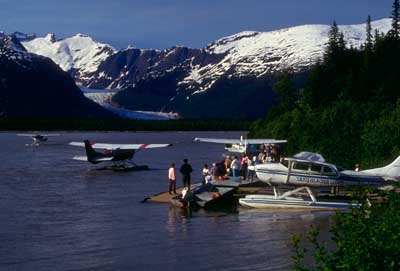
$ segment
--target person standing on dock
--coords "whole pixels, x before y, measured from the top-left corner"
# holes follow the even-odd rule
[[[211,180],[210,172],[208,168],[208,166],[209,165],[205,164],[202,170],[203,180],[202,179],[202,184],[204,184],[209,183],[207,182]]]
[[[240,163],[237,156],[234,156],[234,157],[231,163],[232,175],[232,177],[238,177],[239,175],[240,167]]]
[[[242,180],[246,180],[247,179],[248,171],[249,159],[247,155],[247,153],[243,153],[243,155],[241,161],[242,176]]]
[[[188,188],[190,191],[190,187],[191,173],[193,171],[191,166],[188,162],[188,159],[184,159],[183,162],[185,163],[181,166],[180,171],[183,176],[183,186]]]
[[[175,168],[175,164],[171,162],[168,173],[169,183],[169,194],[177,194],[176,191],[176,179]]]

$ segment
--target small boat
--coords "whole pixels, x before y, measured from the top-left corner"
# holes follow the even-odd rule
[[[235,187],[221,186],[215,185],[211,183],[206,183],[208,184],[203,184],[192,189],[191,191],[183,190],[182,195],[178,195],[171,198],[171,203],[175,206],[181,207],[182,208],[186,207],[203,208],[207,209],[212,208],[216,208],[226,206],[234,203],[234,198],[233,196],[236,189]]]
[[[327,210],[333,210],[353,208],[359,208],[361,204],[339,201],[318,201],[314,195],[309,187],[301,187],[294,190],[287,192],[280,196],[276,194],[276,192],[274,189],[274,195],[257,194],[247,195],[243,198],[239,199],[239,205],[250,208],[293,208],[304,209]],[[298,193],[303,190],[306,190],[310,199],[306,199],[301,197],[294,197],[293,195]]]

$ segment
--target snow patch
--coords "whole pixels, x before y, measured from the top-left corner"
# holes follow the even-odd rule
[[[108,57],[117,52],[112,46],[94,41],[92,38],[82,34],[78,34],[72,37],[56,41],[54,34],[48,34],[47,36],[34,39],[30,41],[23,41],[22,43],[26,49],[30,52],[50,58],[65,71],[69,71],[73,68],[83,75],[95,72],[100,64]]]

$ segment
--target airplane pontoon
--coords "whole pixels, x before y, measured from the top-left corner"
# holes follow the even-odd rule
[[[83,142],[74,142],[68,143],[73,146],[85,147],[86,152],[86,156],[76,156],[72,158],[80,161],[87,161],[91,163],[95,164],[103,162],[112,162],[111,166],[98,169],[111,169],[117,171],[140,170],[147,170],[149,166],[145,165],[137,165],[131,160],[136,152],[140,150],[155,148],[159,148],[171,146],[173,144],[118,144],[96,143],[91,144],[88,139]],[[94,149],[102,149],[104,152],[98,152]]]

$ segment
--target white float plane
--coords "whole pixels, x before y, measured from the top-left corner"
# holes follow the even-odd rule
[[[87,161],[91,163],[95,164],[108,161],[114,164],[110,167],[100,168],[105,169],[121,170],[125,171],[130,170],[143,170],[148,169],[148,166],[146,165],[139,166],[129,160],[131,160],[136,152],[140,150],[154,148],[159,148],[171,146],[173,144],[118,144],[96,143],[91,144],[88,139],[83,142],[70,142],[69,144],[73,146],[85,147],[86,152],[86,156],[76,156],[72,159],[83,161]],[[103,149],[103,152],[98,152],[93,149]],[[126,166],[128,162],[131,166]]]
[[[400,156],[389,165],[384,167],[366,170],[362,171],[344,170],[333,164],[327,163],[320,159],[314,160],[299,156],[295,156],[292,158],[283,158],[281,162],[277,163],[271,163],[257,164],[253,168],[260,180],[274,184],[287,184],[299,186],[336,186],[355,185],[366,184],[379,185],[383,184],[388,180],[399,180],[400,176]],[[316,153],[313,157],[319,157]]]
[[[31,145],[36,146],[40,145],[40,143],[46,142],[48,141],[48,137],[56,136],[60,136],[60,134],[17,134],[17,136],[20,136],[31,137],[31,138],[33,141]]]
[[[275,196],[263,195],[248,195],[238,201],[241,205],[249,207],[266,207],[281,206],[290,207],[335,208],[348,207],[349,205],[336,202],[327,203],[318,202],[310,187],[333,187],[359,185],[365,185],[382,186],[387,184],[387,181],[398,181],[400,178],[400,156],[390,164],[384,167],[360,171],[345,170],[338,168],[335,164],[326,163],[321,155],[305,152],[292,158],[284,158],[278,163],[272,163],[258,164],[248,168],[254,170],[259,180],[269,183],[273,188]],[[286,185],[298,187],[293,190],[287,192],[280,196],[275,187],[279,185]],[[309,201],[299,200],[290,196],[305,190],[312,199]]]
[[[203,142],[216,143],[225,144],[225,150],[232,152],[245,153],[243,152],[252,153],[256,153],[260,151],[260,145],[275,144],[279,144],[286,143],[288,140],[265,139],[244,139],[242,136],[240,139],[208,138],[195,138],[195,142]]]

